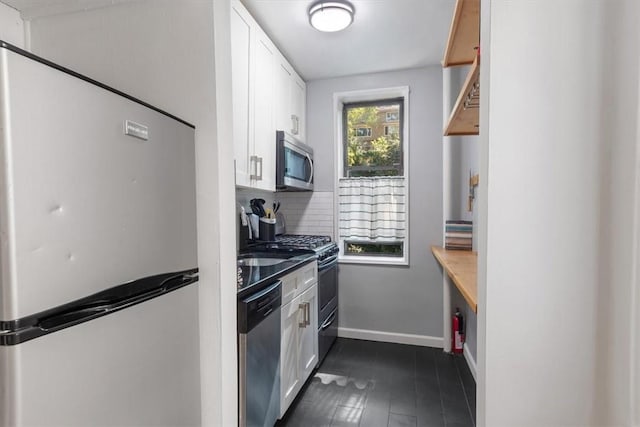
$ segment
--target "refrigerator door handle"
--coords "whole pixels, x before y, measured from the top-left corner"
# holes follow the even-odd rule
[[[135,280],[49,310],[9,322],[0,322],[0,346],[14,345],[72,326],[97,318],[151,299],[198,281],[198,268],[177,272],[160,274]]]
[[[77,324],[109,313],[161,295],[190,283],[197,279],[197,275],[191,274],[178,273],[165,278],[157,278],[159,283],[157,287],[149,289],[139,293],[134,293],[118,298],[104,299],[79,305],[69,310],[63,312],[57,313],[52,316],[43,318],[38,322],[36,326],[45,331],[53,331]],[[135,289],[136,281],[129,283]]]
[[[86,306],[81,306],[76,309],[45,318],[38,322],[37,327],[45,331],[53,331],[67,327],[92,318],[96,317],[109,311],[113,304],[97,304],[95,305],[89,304]]]

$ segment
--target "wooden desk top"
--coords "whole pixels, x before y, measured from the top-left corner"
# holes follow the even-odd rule
[[[431,249],[435,257],[442,266],[459,290],[470,307],[477,313],[477,253],[472,251],[448,250],[438,246],[432,246]]]

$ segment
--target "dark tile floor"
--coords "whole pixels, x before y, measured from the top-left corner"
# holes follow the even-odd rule
[[[325,360],[305,386],[291,406],[283,420],[276,423],[277,427],[350,426],[375,427],[471,427],[475,426],[475,383],[463,357],[444,354],[441,349],[339,338]]]

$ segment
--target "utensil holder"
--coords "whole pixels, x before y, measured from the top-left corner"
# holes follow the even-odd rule
[[[275,241],[275,237],[276,219],[274,218],[268,218],[262,217],[259,221],[259,240],[266,241]]]

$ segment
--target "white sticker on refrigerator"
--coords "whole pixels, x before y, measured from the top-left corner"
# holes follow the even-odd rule
[[[125,134],[144,140],[148,140],[149,133],[148,126],[143,125],[129,120],[125,120],[124,127]]]

